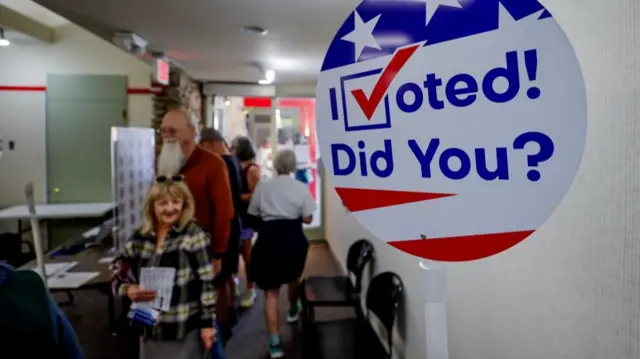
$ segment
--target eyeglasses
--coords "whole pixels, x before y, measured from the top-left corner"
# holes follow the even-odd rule
[[[172,176],[157,176],[155,180],[157,184],[158,183],[164,183],[168,181],[176,182],[180,182],[184,181],[184,176],[180,175],[176,175]]]

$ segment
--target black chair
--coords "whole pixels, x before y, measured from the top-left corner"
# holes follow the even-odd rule
[[[315,358],[368,359],[390,359],[392,355],[392,338],[393,328],[397,315],[397,311],[404,295],[404,289],[402,281],[397,274],[390,272],[385,272],[374,277],[371,282],[367,291],[366,304],[366,317],[325,322],[315,322],[309,335],[315,336],[306,341],[305,354]],[[371,313],[375,314],[386,330],[387,336],[387,351],[370,323]]]
[[[346,276],[326,277],[317,276],[307,278],[303,281],[301,297],[302,304],[303,326],[307,326],[314,321],[315,307],[353,307],[358,315],[361,315],[360,294],[361,294],[362,278],[365,267],[373,257],[374,253],[374,247],[370,242],[364,239],[360,239],[352,244],[348,252],[347,259],[347,267],[348,273]],[[355,278],[355,286],[350,277],[352,274]]]
[[[6,261],[13,267],[17,268],[36,258],[36,256],[33,244],[28,241],[22,240],[21,236],[17,233],[4,233],[0,235],[0,260]],[[26,247],[26,251],[22,250]]]

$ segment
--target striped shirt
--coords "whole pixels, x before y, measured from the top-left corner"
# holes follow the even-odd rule
[[[143,236],[139,231],[135,233],[131,240],[127,241],[122,255],[117,258],[112,267],[114,272],[113,281],[113,289],[116,294],[125,296],[130,285],[138,283],[140,268],[151,267],[169,267],[177,269],[172,295],[170,308],[167,312],[162,312],[152,331],[149,335],[152,339],[165,341],[180,340],[193,330],[212,327],[215,317],[216,292],[213,285],[214,273],[212,264],[211,247],[209,236],[197,223],[191,222],[181,230],[174,229],[169,232],[162,247],[156,250],[156,235],[152,233]]]

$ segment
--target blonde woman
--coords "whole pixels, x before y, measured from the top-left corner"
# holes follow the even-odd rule
[[[216,336],[214,311],[216,298],[213,282],[214,273],[210,251],[211,246],[208,234],[193,220],[195,207],[193,198],[182,176],[165,177],[158,176],[148,192],[144,205],[144,224],[125,245],[123,253],[116,261],[114,267],[114,291],[120,295],[128,297],[135,303],[152,301],[156,295],[155,291],[143,288],[138,283],[140,269],[147,267],[165,267],[174,268],[176,272],[169,309],[160,313],[153,325],[144,325],[140,328],[142,337],[140,353],[140,359],[183,359],[202,358],[206,350],[211,348]]]

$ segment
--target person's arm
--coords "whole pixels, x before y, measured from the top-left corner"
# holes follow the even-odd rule
[[[301,213],[302,221],[307,224],[311,223],[313,219],[313,214],[317,208],[316,203],[313,197],[308,189],[303,184],[304,188],[303,194],[304,196],[302,204]]]
[[[221,259],[227,251],[228,244],[231,228],[231,221],[234,215],[234,207],[232,198],[231,187],[229,181],[228,170],[223,158],[218,155],[214,155],[213,165],[208,174],[211,180],[209,186],[209,193],[213,208],[213,218],[211,238],[214,259]]]
[[[260,168],[257,166],[251,166],[247,172],[248,193],[242,194],[241,198],[245,201],[250,201],[252,194],[260,180]]]
[[[115,296],[127,296],[128,290],[131,286],[138,284],[137,272],[137,268],[139,261],[139,249],[141,245],[135,237],[125,242],[123,252],[115,259],[110,268],[112,272],[112,290]]]
[[[61,358],[70,359],[84,359],[85,357],[75,332],[72,326],[65,315],[54,301],[50,299],[49,301],[54,319],[54,324],[56,327],[57,352]]]
[[[255,190],[250,200],[247,211],[249,221],[252,228],[257,229],[260,227],[261,219],[261,197],[262,185],[257,185]]]
[[[195,260],[195,262],[198,280],[201,281],[200,305],[201,315],[201,320],[199,324],[199,329],[210,328],[214,328],[216,297],[216,291],[213,284],[215,273],[212,265],[211,250],[211,243],[208,235],[202,230],[190,238],[189,252]]]

